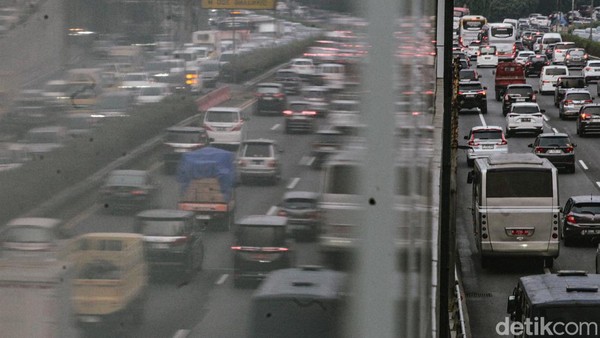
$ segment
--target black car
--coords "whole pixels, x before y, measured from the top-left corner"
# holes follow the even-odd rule
[[[516,102],[536,102],[536,95],[538,91],[533,89],[532,85],[526,84],[512,84],[508,85],[503,96],[502,101],[502,112],[505,117],[509,111],[512,104]]]
[[[114,170],[109,174],[107,179],[100,192],[100,200],[106,211],[112,211],[132,209],[142,210],[147,209],[157,204],[157,189],[152,176],[148,171],[138,170]]]
[[[281,69],[276,72],[275,77],[275,81],[281,83],[284,87],[286,94],[298,94],[302,86],[302,79],[299,74],[295,71],[291,69]]]
[[[279,114],[286,108],[287,104],[287,96],[283,84],[279,83],[259,83],[256,88],[256,96],[257,100],[256,107],[256,114],[262,114],[268,112]]]
[[[565,92],[569,89],[574,88],[586,88],[587,86],[584,77],[579,75],[570,75],[566,76],[562,76],[558,78],[555,89],[554,102],[555,107],[559,107],[559,103],[564,99]]]
[[[544,54],[550,61],[552,58],[552,57],[556,44],[548,44],[548,45],[544,47]]]
[[[204,258],[203,229],[201,224],[195,220],[195,213],[191,211],[159,209],[141,211],[136,217],[135,232],[140,233],[144,236],[146,258],[152,272],[162,272],[169,269],[175,269],[186,277],[191,277],[194,273],[202,268]]]
[[[533,75],[540,77],[541,72],[543,67],[550,64],[548,58],[544,55],[531,55],[528,59],[524,66],[525,76],[527,77]]]
[[[480,73],[479,75],[476,69],[461,69],[459,72],[459,81],[478,81],[481,77]]]
[[[585,239],[589,240],[598,239],[600,235],[600,195],[589,195],[573,196],[568,199],[562,211],[562,237],[564,241],[564,245],[568,246],[572,245],[574,240],[578,240]]]
[[[482,114],[487,114],[487,87],[482,86],[481,82],[473,81],[468,82],[464,81],[465,82],[459,82],[458,96],[459,110],[466,109],[472,109],[479,108]]]
[[[577,134],[582,137],[586,136],[587,134],[591,132],[595,133],[600,132],[600,104],[587,104],[581,107],[577,118],[577,122],[576,126]]]
[[[547,158],[555,167],[567,169],[571,173],[575,173],[575,150],[576,144],[572,143],[567,133],[543,133],[538,135],[533,144],[529,144],[529,147],[533,149],[533,153],[542,158]]]
[[[318,209],[318,204],[319,196],[317,193],[305,191],[288,191],[283,196],[282,201],[279,205],[278,216],[283,216],[288,218],[288,227],[293,234],[307,238],[310,240],[316,240],[321,231],[321,215]]]
[[[315,130],[317,112],[312,107],[310,102],[306,101],[290,101],[288,108],[283,111],[283,115],[285,118],[284,129],[286,133],[298,132],[307,133],[311,133]]]
[[[241,286],[243,281],[262,281],[271,271],[292,267],[295,261],[293,243],[288,236],[287,218],[281,216],[259,215],[251,215],[244,218],[237,222],[237,227],[235,241],[231,248],[234,256],[233,273],[234,286],[237,287]]]
[[[565,58],[564,62],[567,67],[572,68],[584,68],[588,60],[588,55],[584,48],[569,48],[565,54]]]
[[[320,169],[329,156],[339,151],[344,143],[344,137],[345,135],[342,131],[331,128],[325,128],[319,130],[316,132],[317,138],[312,144],[312,155],[314,159],[310,166],[315,169]]]

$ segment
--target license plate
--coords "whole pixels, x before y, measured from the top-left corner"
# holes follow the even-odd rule
[[[262,160],[253,160],[252,163],[255,164],[261,164],[262,162]]]
[[[79,316],[79,320],[82,322],[89,323],[96,323],[101,321],[100,317],[94,316]]]
[[[482,145],[482,149],[493,149],[494,147],[494,145]]]
[[[273,98],[271,97],[266,97],[263,99],[268,100],[273,100]]]
[[[594,230],[582,230],[582,234],[586,235],[584,234],[596,235],[600,234],[600,230],[596,229]]]
[[[467,98],[473,98],[476,96],[473,94],[468,94],[464,96]]]
[[[153,245],[152,243],[152,248],[157,249],[166,249],[168,248],[168,244],[164,243],[154,243]]]
[[[219,127],[215,128],[217,131],[227,131],[227,128],[225,127]]]
[[[553,150],[548,150],[547,153],[552,154],[559,154],[563,152],[561,150],[551,149]]]
[[[210,215],[198,215],[194,218],[201,220],[210,220],[211,216],[210,218]]]
[[[266,261],[269,259],[269,255],[265,254],[253,254],[252,253],[251,258],[255,260]]]
[[[531,119],[529,118],[523,118],[519,121],[524,122],[531,122]]]
[[[518,98],[517,97],[516,102],[523,102],[527,99],[523,98]]]

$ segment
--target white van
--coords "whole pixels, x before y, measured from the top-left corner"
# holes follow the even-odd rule
[[[543,51],[549,44],[561,43],[562,42],[562,38],[561,34],[557,33],[545,33],[542,37],[541,43],[539,51]]]
[[[323,79],[324,84],[328,89],[333,90],[340,90],[344,89],[345,83],[345,68],[343,65],[335,63],[324,63],[316,66],[315,74],[319,76]]]
[[[211,140],[211,144],[217,144],[239,146],[244,137],[244,120],[242,116],[242,109],[235,107],[212,107],[207,110],[204,115],[203,126],[206,130],[208,135]]]
[[[496,67],[498,64],[498,59],[497,50],[496,46],[488,45],[479,46],[479,50],[477,54],[477,68],[482,67]]]
[[[551,65],[547,66],[544,66],[540,74],[539,83],[539,92],[541,95],[554,93],[557,81],[559,77],[569,75],[569,70],[566,66],[562,65]]]

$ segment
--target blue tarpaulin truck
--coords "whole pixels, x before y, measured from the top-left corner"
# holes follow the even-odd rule
[[[233,221],[235,206],[235,184],[236,180],[235,163],[235,153],[212,147],[206,147],[192,152],[184,153],[179,163],[177,174],[177,179],[181,186],[181,193],[178,204],[178,209],[196,212],[196,219],[203,223],[208,227],[217,227],[221,230],[228,231]]]

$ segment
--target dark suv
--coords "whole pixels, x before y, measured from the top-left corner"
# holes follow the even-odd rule
[[[585,80],[583,76],[575,75],[571,75],[567,76],[562,76],[558,78],[557,83],[555,88],[554,103],[555,107],[559,107],[559,103],[563,100],[565,92],[569,89],[574,88],[586,88],[587,86]]]
[[[577,119],[577,124],[576,126],[577,130],[577,134],[583,138],[586,134],[590,132],[600,132],[600,104],[587,104],[581,107]]]
[[[572,68],[584,68],[588,60],[588,55],[584,48],[572,48],[567,50],[565,54],[565,58],[564,62],[567,67]]]
[[[283,84],[279,83],[259,83],[256,88],[256,96],[257,100],[256,107],[256,114],[262,114],[268,112],[279,114],[284,110],[287,105],[287,96]]]
[[[569,246],[577,239],[597,239],[600,235],[600,196],[596,195],[583,195],[579,196],[573,196],[568,199],[562,211],[563,218],[562,227],[562,236],[565,246]]]
[[[466,109],[470,109],[479,108],[482,114],[487,114],[487,87],[482,86],[480,82],[477,81],[459,82],[458,98],[459,110]]]
[[[534,90],[532,86],[528,84],[512,84],[508,85],[505,91],[502,102],[502,112],[505,117],[509,111],[512,104],[516,102],[536,102],[536,98],[537,90]]]
[[[266,277],[271,271],[281,269],[293,267],[295,259],[294,258],[293,242],[288,237],[287,218],[281,216],[259,215],[252,215],[244,218],[237,222],[237,227],[234,245],[231,248],[234,255],[234,271],[233,278],[235,287],[241,286],[243,280],[254,281],[260,281]]]
[[[524,66],[525,77],[533,75],[540,76],[542,68],[545,66],[550,64],[549,59],[544,55],[537,55],[537,54],[529,57]]]
[[[567,133],[543,133],[538,135],[533,144],[529,144],[529,146],[538,157],[547,158],[556,168],[565,168],[571,173],[575,173],[575,154],[574,149],[577,144],[572,143]]]
[[[180,271],[184,276],[189,277],[202,268],[204,257],[204,246],[202,238],[202,225],[195,220],[195,213],[191,211],[161,209],[145,210],[137,214],[134,232],[144,235],[146,258],[153,272],[174,268]]]

